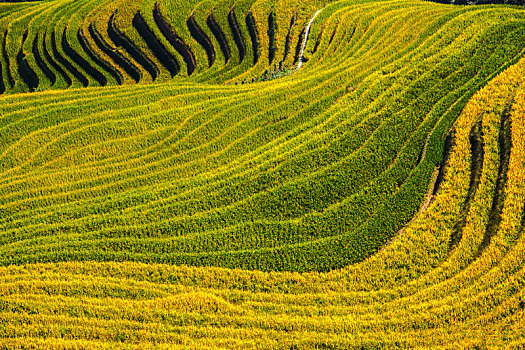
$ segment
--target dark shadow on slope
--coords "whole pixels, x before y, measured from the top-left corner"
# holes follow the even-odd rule
[[[463,230],[466,224],[466,219],[471,205],[471,201],[473,200],[479,186],[484,160],[484,147],[482,135],[482,125],[480,120],[474,124],[470,132],[469,137],[471,148],[471,163],[469,187],[466,198],[459,216],[459,219],[454,226],[449,243],[449,252],[453,250],[462,239]]]
[[[290,21],[290,25],[288,31],[285,41],[285,45],[283,57],[283,63],[287,58],[292,44],[293,28],[297,19],[297,10],[296,10],[293,15]]]
[[[298,63],[301,55],[301,51],[305,35],[306,28],[303,28],[300,33],[299,36],[297,44],[295,50],[294,61],[294,65]]]
[[[4,33],[3,43],[2,47],[3,53],[4,62],[6,63],[6,69],[8,82],[11,88],[13,88],[15,84],[15,82],[10,69],[10,60],[7,51],[7,44],[8,30],[6,29]]]
[[[1,61],[0,59],[0,94],[3,94],[6,90],[5,84],[3,78],[3,73]]]
[[[336,33],[337,29],[338,28],[335,28],[332,33],[330,37],[329,44],[331,44],[332,43]]]
[[[96,54],[85,36],[81,27],[77,33],[77,38],[81,46],[85,53],[89,56],[92,61],[109,74],[114,77],[118,85],[122,85],[123,81],[123,78],[121,73],[113,67],[112,67],[110,63],[106,61]]]
[[[56,76],[53,72],[47,65],[43,59],[40,53],[38,46],[38,33],[37,33],[33,41],[32,48],[32,52],[36,62],[38,66],[43,73],[48,79],[50,82],[51,86],[55,84],[56,80]]]
[[[187,68],[187,73],[190,77],[196,68],[196,61],[195,56],[191,49],[184,41],[175,31],[162,14],[158,3],[156,3],[154,8],[153,13],[154,20],[156,24],[160,31],[166,39],[172,46],[183,58],[186,64]]]
[[[73,49],[67,40],[67,31],[65,27],[62,36],[62,46],[65,53],[74,62],[98,82],[100,86],[107,86],[107,79],[101,72],[96,69],[86,60],[79,54]]]
[[[46,34],[44,31],[43,40],[43,52],[46,59],[55,71],[62,76],[67,86],[68,87],[72,85],[72,81],[71,79],[64,69],[56,62],[55,61],[47,49],[46,42]]]
[[[148,26],[146,21],[140,13],[138,10],[133,19],[132,23],[134,27],[150,49],[154,54],[162,65],[170,72],[171,78],[180,73],[180,66],[177,60],[166,48],[162,43],[155,35],[152,29]]]
[[[424,156],[426,151],[427,143],[425,143],[421,148],[416,162],[416,166],[419,165],[422,160]],[[427,141],[428,143],[428,140]]]
[[[504,111],[501,116],[499,135],[498,139],[499,149],[499,162],[498,177],[496,182],[496,186],[487,227],[484,234],[483,240],[474,257],[479,257],[482,253],[490,244],[492,238],[497,232],[502,219],[501,216],[504,204],[505,195],[504,191],[507,180],[507,173],[509,164],[511,147],[511,132],[510,109],[512,105],[512,101]]]
[[[455,131],[454,126],[448,134],[445,140],[444,149],[443,160],[439,166],[438,174],[435,183],[432,193],[434,197],[438,192],[444,179],[445,172],[448,166],[448,163],[453,145],[455,135]],[[419,156],[417,164],[421,162],[424,153],[423,149]]]
[[[194,39],[202,46],[206,53],[208,58],[208,66],[210,67],[214,64],[216,57],[215,49],[210,39],[198,24],[194,17],[194,13],[187,19],[186,23],[191,34]]]
[[[225,60],[225,63],[228,63],[231,57],[231,51],[228,42],[224,33],[214,18],[213,13],[213,9],[207,18],[207,24],[219,44]]]
[[[51,41],[53,53],[54,56],[62,66],[66,69],[86,88],[89,84],[89,80],[62,55],[58,50],[56,42],[56,35],[54,29],[51,35]]]
[[[27,29],[23,35],[21,46],[16,59],[17,59],[18,71],[21,78],[24,84],[28,87],[31,92],[35,91],[39,84],[39,80],[37,75],[27,61],[26,56],[23,50],[23,47],[28,36],[28,31]]]
[[[246,47],[243,35],[239,26],[235,13],[234,7],[232,7],[228,14],[228,22],[233,35],[234,40],[238,49],[239,55],[239,63],[242,63],[246,55]]]
[[[318,35],[314,46],[313,53],[316,53],[319,47],[322,37],[325,27],[324,25],[323,25]]]
[[[107,32],[109,37],[117,47],[121,47],[128,52],[129,55],[149,73],[153,80],[156,80],[160,72],[157,66],[134,44],[132,40],[128,38],[125,34],[118,29],[115,23],[115,19],[118,11],[116,9],[111,16],[108,22]]]
[[[137,83],[141,80],[142,74],[140,70],[131,62],[108,44],[97,30],[94,22],[92,22],[89,27],[89,32],[93,40],[99,49],[107,55],[119,66]]]
[[[276,18],[274,10],[272,10],[269,15],[268,18],[268,32],[267,32],[269,39],[269,64],[273,63],[273,62],[275,58],[277,48],[276,45],[276,37],[277,27]]]
[[[259,34],[254,16],[251,12],[248,12],[245,18],[245,20],[250,36],[252,43],[253,57],[254,55],[253,64],[256,65],[260,57],[260,47]]]

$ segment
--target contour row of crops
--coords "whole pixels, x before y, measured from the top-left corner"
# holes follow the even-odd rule
[[[167,81],[176,76],[182,78],[192,77],[193,81],[226,81],[248,70],[253,77],[265,71],[290,66],[300,59],[300,48],[303,38],[294,27],[305,26],[306,17],[299,19],[298,13],[307,14],[314,4],[291,3],[286,5],[296,9],[292,15],[288,9],[272,8],[260,12],[251,0],[236,4],[231,1],[213,2],[206,5],[190,1],[183,4],[173,3],[161,4],[149,1],[143,3],[106,1],[59,1],[24,4],[0,4],[2,8],[0,23],[1,59],[0,93],[37,91],[68,88],[159,82]],[[277,28],[277,10],[281,16],[293,16],[289,28]],[[282,39],[284,29],[288,30],[286,39]],[[291,46],[296,48],[295,55],[290,54]]]
[[[157,84],[24,95],[5,96],[1,109],[2,125],[0,199],[2,264],[77,260],[118,261],[122,260],[230,267],[265,270],[326,271],[360,261],[377,251],[413,217],[423,202],[443,156],[443,144],[452,125],[470,97],[491,78],[522,55],[521,43],[525,33],[519,9],[442,7],[427,3],[388,2],[379,7],[376,2],[350,3],[340,2],[327,6],[319,16],[317,31],[334,32],[320,38],[320,45],[304,69],[277,81],[236,86],[201,84],[187,80]]]
[[[523,346],[525,183],[524,109],[525,105],[524,10],[507,6],[447,6],[424,1],[391,0],[190,2],[58,1],[0,5],[5,35],[1,61],[5,92],[0,102],[0,346],[48,348],[273,348],[484,347]],[[321,9],[309,31],[303,67],[277,79],[261,81],[266,72],[297,65],[311,16]],[[39,83],[32,89],[27,74],[31,70]]]

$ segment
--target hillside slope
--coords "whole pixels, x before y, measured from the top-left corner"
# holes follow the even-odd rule
[[[423,1],[344,0],[340,1],[155,1],[57,0],[15,4],[0,4],[0,288],[0,348],[265,348],[498,347],[523,345],[524,263],[525,134],[523,112],[525,106],[524,9],[506,6],[452,6]]]

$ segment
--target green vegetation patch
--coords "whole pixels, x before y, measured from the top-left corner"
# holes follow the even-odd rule
[[[59,0],[45,3],[0,5],[1,72],[0,123],[0,261],[2,265],[83,260],[96,261],[129,261],[237,268],[270,271],[329,271],[362,261],[387,245],[421,208],[443,160],[445,137],[470,98],[491,79],[522,57],[525,37],[525,20],[521,10],[509,7],[455,7],[420,1],[289,1],[285,4],[266,1],[144,2],[91,0],[78,2]],[[302,68],[297,70],[292,51],[307,39]],[[310,17],[322,8],[309,28]]]

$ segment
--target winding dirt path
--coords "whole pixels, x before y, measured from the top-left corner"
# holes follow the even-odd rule
[[[304,55],[304,51],[306,46],[310,31],[311,26],[313,22],[316,17],[322,10],[321,8],[320,10],[318,10],[310,20],[307,27],[303,44],[300,55],[300,58],[297,67],[297,69],[300,69],[302,67]]]

